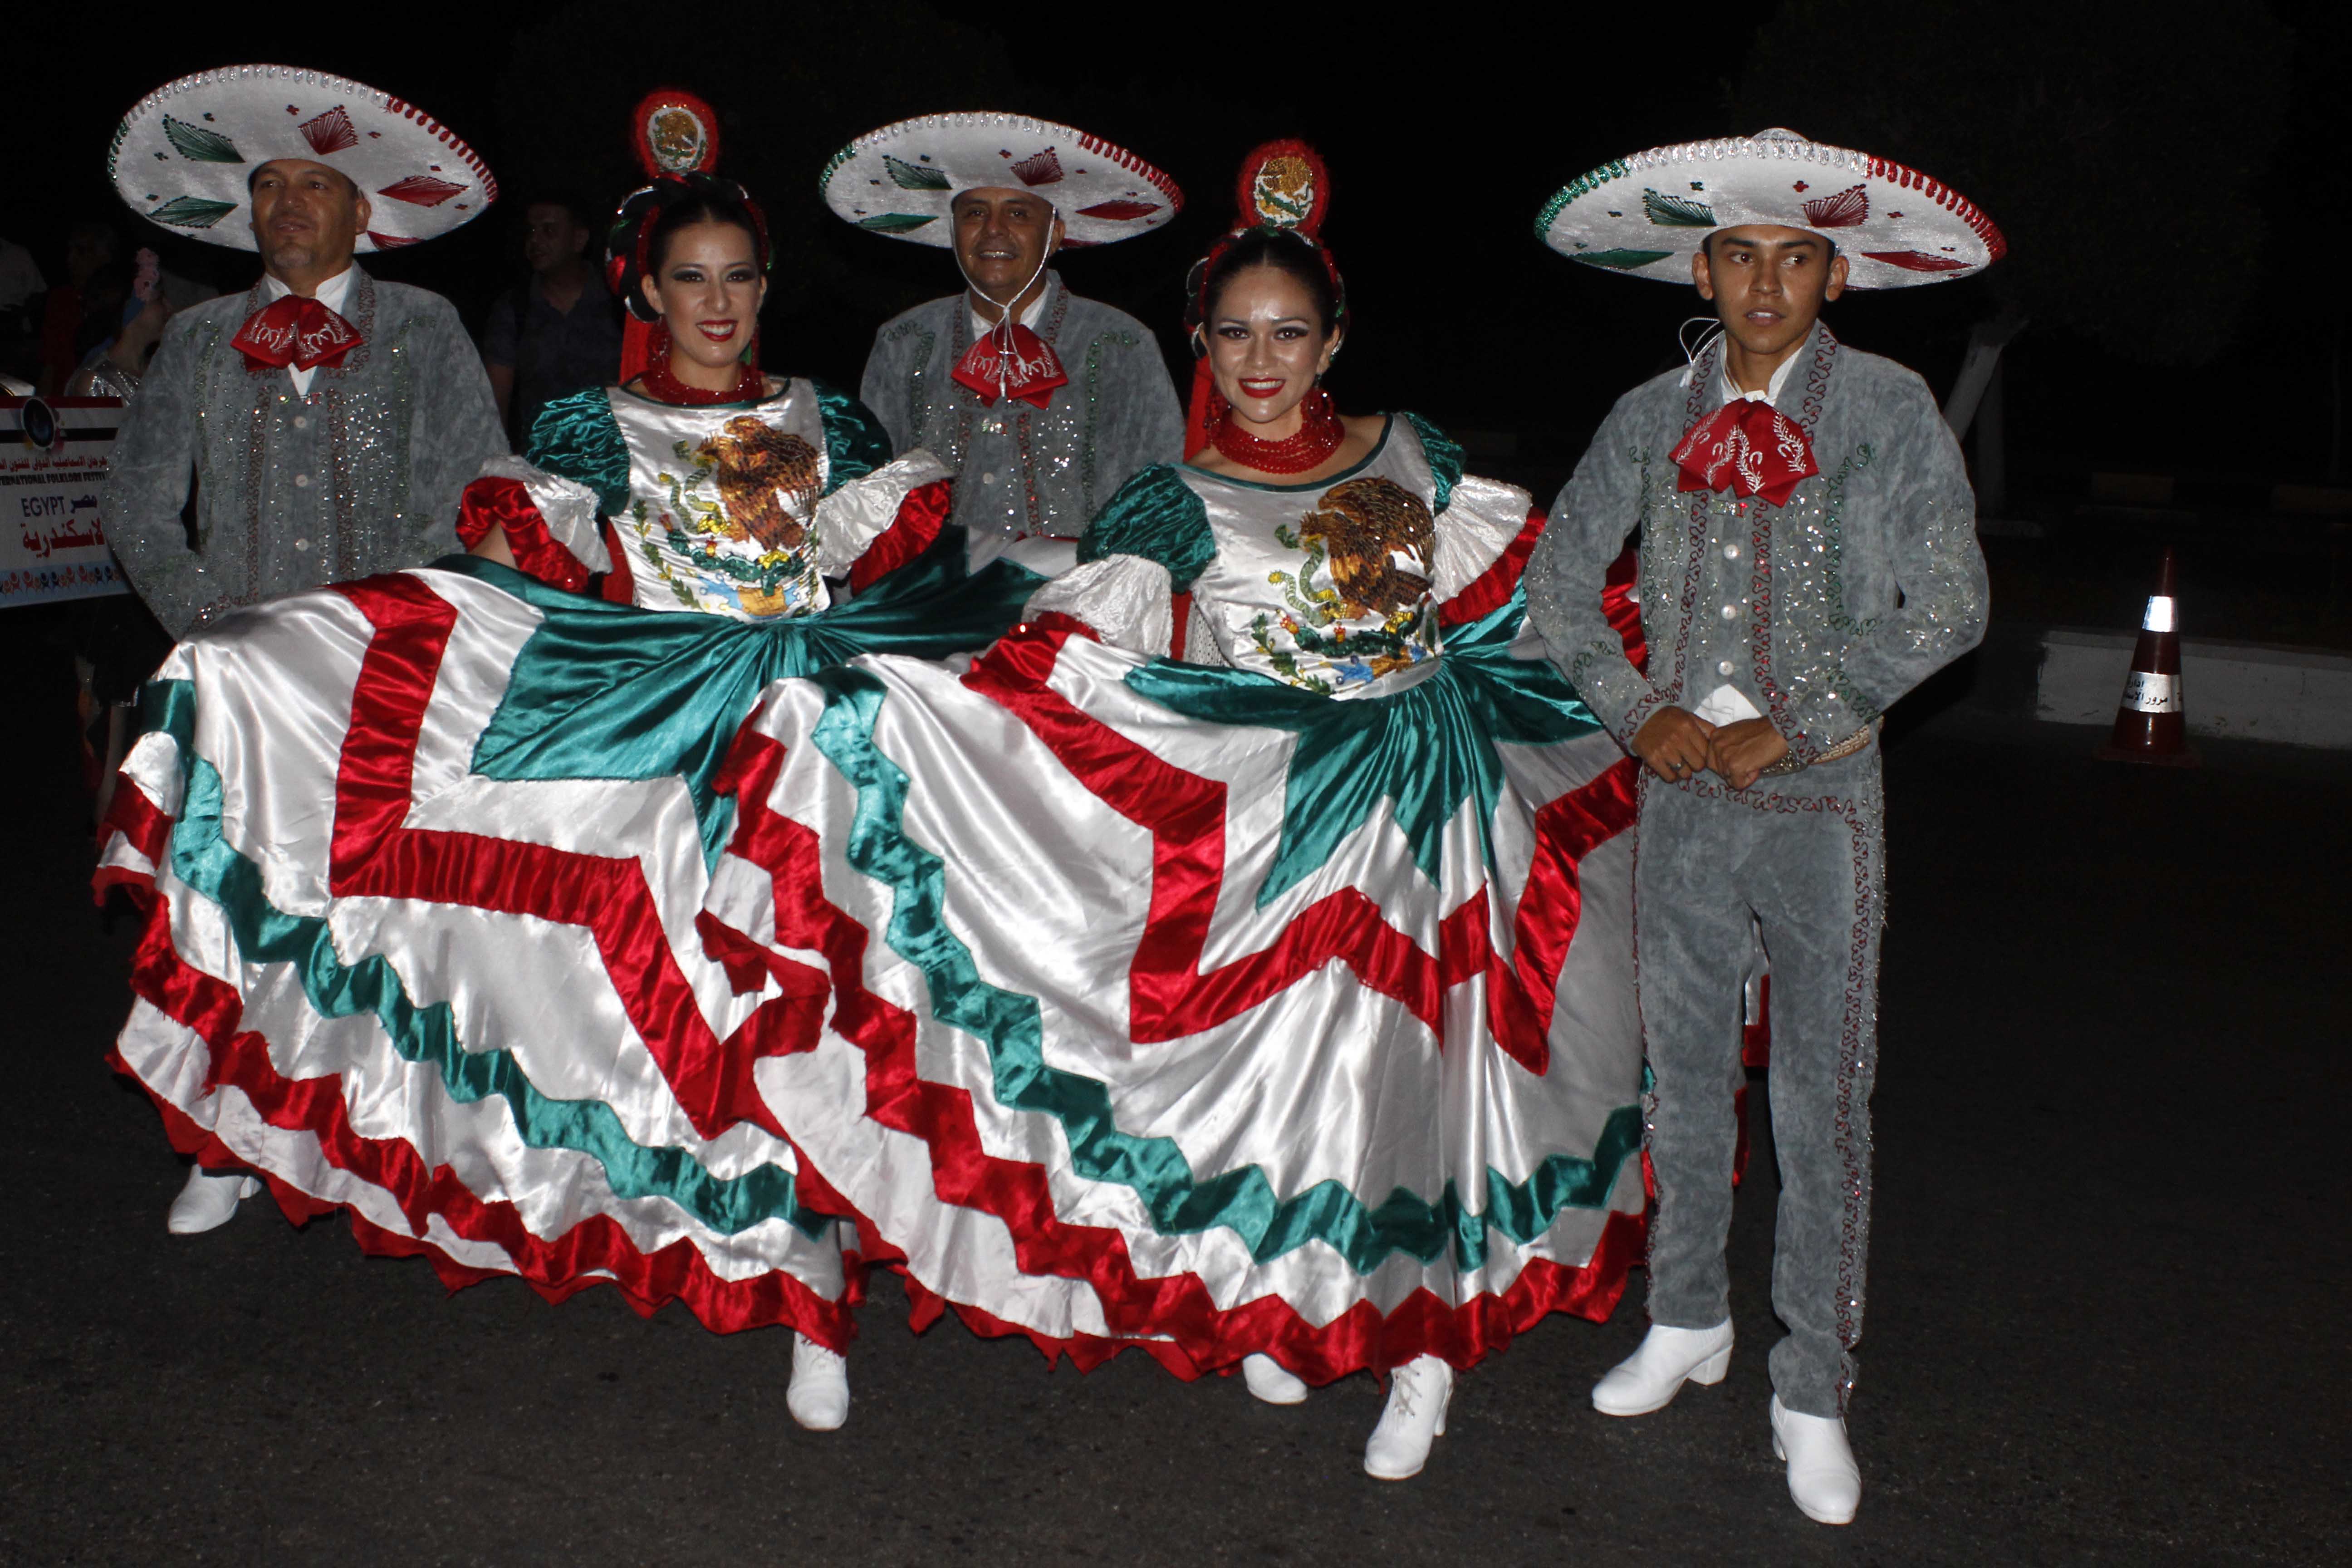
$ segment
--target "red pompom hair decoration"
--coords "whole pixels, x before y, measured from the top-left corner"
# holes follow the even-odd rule
[[[696,95],[673,88],[660,88],[646,96],[633,110],[630,124],[632,151],[648,179],[715,171],[719,149],[719,116],[709,104]]]
[[[1254,227],[1286,227],[1318,240],[1331,196],[1328,170],[1318,151],[1302,140],[1285,137],[1261,144],[1244,158],[1236,186],[1237,234]]]

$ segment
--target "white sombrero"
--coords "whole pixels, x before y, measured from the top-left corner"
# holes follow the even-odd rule
[[[349,175],[371,202],[371,226],[354,247],[362,252],[404,246],[441,235],[479,216],[497,197],[497,181],[479,155],[422,110],[363,84],[317,71],[276,65],[245,65],[201,72],[166,84],[142,100],[121,121],[109,155],[109,174],[127,205],[154,222],[208,242],[247,250],[257,249],[247,213],[248,178],[255,167],[276,157],[295,157],[324,163]]]
[[[986,187],[1032,188],[1050,202],[1064,222],[1066,246],[1099,245],[1131,237],[1164,224],[1182,207],[1182,195],[1173,179],[1129,152],[1066,126],[1014,114],[971,112],[925,116],[892,124],[858,138],[830,159],[819,181],[826,204],[844,219],[873,232],[946,247],[951,244],[949,207],[958,191]]]
[[[1993,222],[1958,192],[1904,165],[1851,150],[1813,143],[1788,130],[1773,129],[1745,137],[1654,148],[1606,165],[1567,185],[1547,203],[1537,220],[1538,234],[1549,247],[1580,262],[1633,275],[1679,283],[1691,281],[1691,258],[1711,231],[1745,223],[1793,226],[1822,233],[1848,258],[1850,288],[1884,289],[1944,281],[1974,274],[2006,254],[2006,241]]]

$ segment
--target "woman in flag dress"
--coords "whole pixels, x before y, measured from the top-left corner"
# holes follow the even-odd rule
[[[1020,1334],[1085,1366],[1136,1344],[1184,1377],[1240,1368],[1255,1395],[1279,1404],[1359,1370],[1389,1375],[1391,1394],[1364,1464],[1384,1479],[1417,1474],[1443,1426],[1454,1377],[1557,1310],[1605,1317],[1641,1243],[1639,1041],[1630,978],[1631,767],[1527,631],[1517,574],[1543,522],[1524,491],[1463,473],[1460,448],[1415,416],[1340,416],[1320,384],[1347,326],[1344,289],[1318,236],[1329,185],[1311,149],[1282,142],[1254,153],[1241,177],[1242,223],[1195,271],[1192,458],[1139,472],[1091,523],[1076,567],[1030,599],[1025,623],[963,670],[876,656],[772,688],[726,769],[737,816],[705,910],[747,986],[832,988],[826,1024],[812,1047],[761,1062],[756,1082],[779,1125],[860,1226],[865,1255],[901,1268],[922,1321],[950,1306],[980,1331]]]
[[[822,990],[739,990],[704,952],[697,917],[732,806],[715,788],[735,730],[769,682],[871,648],[932,658],[988,644],[1043,579],[1008,561],[968,560],[941,463],[920,450],[892,461],[877,425],[855,400],[803,379],[764,376],[753,353],[769,260],[763,217],[741,189],[712,174],[716,119],[703,103],[670,93],[637,110],[650,184],[622,206],[611,270],[635,313],[621,385],[562,400],[537,423],[530,459],[495,459],[467,489],[457,528],[474,555],[283,597],[218,619],[179,644],[145,693],[148,728],[125,763],[98,884],[131,886],[150,911],[114,1062],[154,1098],[175,1147],[200,1166],[172,1217],[184,1235],[222,1225],[264,1181],[291,1219],[341,1210],[369,1251],[425,1256],[452,1285],[511,1273],[553,1299],[605,1280],[645,1313],[677,1299],[716,1331],[788,1324],[796,1334],[790,1409],[807,1426],[841,1425],[856,1269],[756,1088],[760,1060],[814,1037]]]

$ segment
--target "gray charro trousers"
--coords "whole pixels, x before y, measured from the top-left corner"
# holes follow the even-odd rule
[[[1741,1086],[1742,976],[1756,916],[1770,963],[1769,1111],[1781,1182],[1775,1243],[1773,1307],[1788,1332],[1769,1355],[1773,1386],[1786,1408],[1806,1415],[1842,1416],[1856,1368],[1851,1353],[1862,1329],[1870,1184],[1870,1099],[1876,1065],[1876,984],[1883,910],[1883,797],[1876,746],[1852,757],[1735,795],[1713,774],[1682,789],[1643,775],[1635,870],[1637,984],[1652,1075],[1647,1142],[1659,1194],[1650,1234],[1650,1319],[1664,1327],[1709,1328],[1729,1317],[1726,1242],[1732,1213],[1737,1092]],[[1804,794],[1774,793],[1781,783],[1800,784]]]

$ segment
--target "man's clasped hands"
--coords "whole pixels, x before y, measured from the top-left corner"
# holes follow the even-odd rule
[[[1788,743],[1766,718],[1759,717],[1716,726],[1676,706],[1664,708],[1646,721],[1633,740],[1633,751],[1658,778],[1676,784],[1705,771],[1715,771],[1735,790],[1748,789],[1766,769],[1788,755]]]

